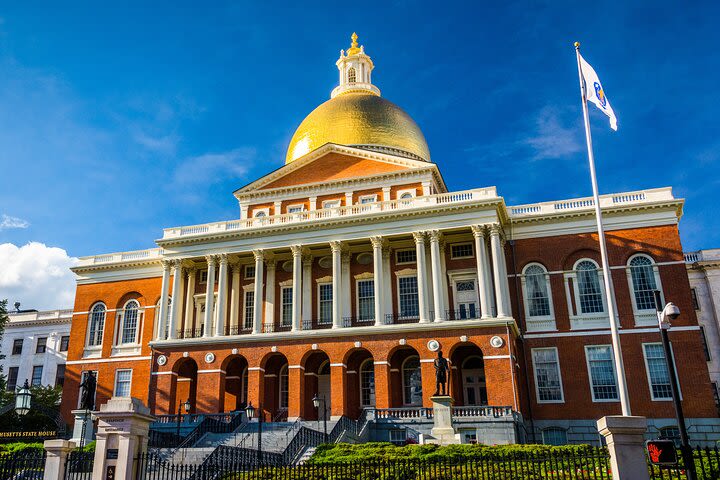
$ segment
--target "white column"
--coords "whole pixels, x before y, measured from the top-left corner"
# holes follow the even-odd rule
[[[493,267],[493,275],[495,286],[495,292],[497,311],[497,317],[503,317],[508,316],[504,297],[506,289],[503,286],[503,282],[507,283],[507,276],[503,277],[504,252],[503,251],[500,236],[500,228],[498,224],[493,224],[490,229],[490,236],[492,253]]]
[[[428,311],[427,317],[428,321],[432,322],[434,318],[434,292],[432,276],[432,263],[430,249],[425,247],[425,275],[426,297],[425,301]],[[427,245],[427,236],[426,238],[426,247]]]
[[[379,326],[384,324],[384,315],[383,292],[385,291],[384,284],[383,259],[383,239],[379,236],[375,236],[370,238],[372,244],[373,250],[374,296],[375,326]]]
[[[240,273],[243,267],[243,266],[236,263],[231,264],[231,274],[232,278],[230,294],[230,309],[229,316],[230,330],[231,334],[239,334],[243,326],[239,326],[240,298]]]
[[[291,248],[293,259],[293,280],[292,303],[292,331],[300,331],[302,328],[301,316],[302,310],[302,247],[299,245],[293,245]]]
[[[249,204],[245,203],[240,203],[240,219],[247,219],[248,217]]]
[[[195,309],[194,302],[194,297],[196,277],[196,268],[190,268],[187,272],[187,283],[185,305],[185,311],[184,330],[189,330],[193,328],[192,325],[194,310]]]
[[[254,301],[253,306],[253,333],[261,333],[262,329],[263,297],[264,255],[262,250],[253,250],[255,261]],[[270,279],[270,268],[268,268],[268,282]],[[272,275],[274,278],[274,265],[273,263]]]
[[[345,203],[346,206],[349,206],[353,204],[353,193],[352,191],[350,192],[346,192],[345,195],[346,198]]]
[[[384,304],[384,315],[380,320],[382,324],[387,324],[386,316],[393,312],[392,283],[394,280],[391,275],[390,258],[392,254],[392,250],[388,247],[384,247],[382,252],[383,266],[384,290],[379,294],[382,296]]]
[[[477,268],[477,282],[480,302],[481,314],[482,319],[490,318],[492,316],[491,307],[491,285],[487,283],[488,272],[489,268],[487,255],[487,251],[485,239],[485,230],[483,226],[478,225],[471,226],[475,241],[475,248]]]
[[[303,330],[307,326],[307,330],[311,329],[312,315],[312,265],[313,259],[310,254],[303,256],[302,263],[303,280],[302,281],[303,286],[302,299],[302,314]]]
[[[315,211],[317,208],[317,197],[315,196],[311,196],[313,197],[309,197],[309,211]]]
[[[342,269],[341,267],[342,276],[341,283],[343,287],[342,292],[342,301],[341,299],[342,307],[341,311],[342,313],[342,317],[347,318],[353,316],[351,298],[351,291],[350,287],[351,283],[350,267],[351,255],[349,252],[343,252],[341,256]]]
[[[158,340],[164,339],[165,329],[165,323],[167,318],[168,308],[168,288],[170,272],[170,261],[163,261],[162,264],[163,272],[161,284],[161,293],[159,309],[158,322],[157,322],[155,338]]]
[[[177,331],[180,321],[180,316],[182,309],[182,299],[181,301],[183,280],[182,275],[182,260],[173,260],[173,281],[170,311],[170,325],[168,331],[168,339],[173,339],[177,338]]]
[[[504,253],[505,251],[504,247],[506,242],[505,238],[501,236],[500,240],[501,242],[501,251],[502,253],[500,261],[500,265],[502,277],[503,281],[502,281],[501,285],[503,292],[504,310],[508,316],[512,316],[512,309],[508,276],[506,258]],[[616,316],[617,314],[617,307],[616,309]]]
[[[422,194],[423,196],[427,196],[431,194],[431,182],[422,182]]]
[[[447,244],[442,238],[439,244],[441,264],[441,271],[440,269],[441,278],[442,298],[445,311],[453,309],[453,308],[449,303],[449,285],[447,273],[446,256],[446,248]]]
[[[341,259],[342,251],[342,242],[332,241],[330,245],[332,253],[332,267],[333,289],[332,309],[333,319],[333,328],[338,328],[344,326],[342,316],[342,280],[342,263]]]
[[[413,235],[416,245],[417,269],[418,298],[419,308],[419,319],[420,323],[425,323],[429,322],[428,316],[427,293],[426,279],[425,232],[414,232]]]
[[[275,279],[276,264],[275,260],[268,260],[267,265],[267,271],[265,301],[265,313],[264,318],[267,323],[274,323],[275,307],[275,292],[276,288]],[[262,319],[255,317],[255,323],[254,328],[256,334],[262,331]]]
[[[214,256],[207,255],[206,259],[208,267],[207,278],[204,319],[204,324],[203,337],[211,337],[213,332],[213,321],[214,299],[215,269],[215,265],[216,261]]]
[[[441,235],[438,230],[432,230],[430,233],[430,243],[432,274],[432,279],[434,307],[435,312],[434,321],[438,322],[446,319],[446,315],[442,292],[442,281],[441,256],[439,243]]]
[[[219,259],[218,286],[218,296],[217,315],[215,332],[215,336],[225,336],[225,328],[227,304],[227,274],[228,260],[226,254],[221,254]]]

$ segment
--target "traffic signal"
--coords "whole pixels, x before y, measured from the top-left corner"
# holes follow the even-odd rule
[[[651,464],[656,465],[676,465],[678,462],[677,451],[674,442],[671,440],[648,440],[646,443],[646,448]]]

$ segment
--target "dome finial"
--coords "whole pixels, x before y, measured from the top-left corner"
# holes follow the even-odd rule
[[[351,37],[351,47],[347,50],[348,55],[353,55],[360,52],[360,48],[358,48],[358,41],[357,43],[358,36],[354,31]]]

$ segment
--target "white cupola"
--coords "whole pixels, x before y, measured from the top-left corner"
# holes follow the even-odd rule
[[[347,51],[341,50],[340,57],[336,63],[339,70],[340,84],[331,92],[331,98],[350,91],[360,91],[380,96],[380,91],[376,86],[372,85],[371,78],[371,73],[374,67],[373,63],[369,56],[365,54],[363,45],[358,47],[357,34],[353,33],[351,37],[352,42],[350,47]]]

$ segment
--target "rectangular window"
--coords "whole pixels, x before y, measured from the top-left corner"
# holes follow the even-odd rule
[[[390,430],[389,434],[389,438],[390,442],[398,446],[404,446],[406,442],[407,438],[407,433],[406,429],[398,429],[396,430]]]
[[[36,354],[45,353],[46,349],[47,341],[47,337],[40,337],[37,339],[36,350]]]
[[[16,367],[9,367],[8,371],[6,387],[8,391],[14,391],[16,390],[19,371],[19,367],[15,366]]]
[[[359,320],[367,320],[374,319],[375,314],[374,299],[374,280],[363,280],[357,282],[357,290],[358,316]]]
[[[691,288],[691,296],[693,305],[695,310],[698,311],[700,310],[699,301],[698,302],[697,292],[695,288]]]
[[[302,204],[299,204],[295,205],[289,205],[287,209],[288,213],[299,213],[304,211],[304,205]]]
[[[206,269],[199,271],[199,284],[206,284],[207,282],[208,274],[208,270]]]
[[[23,343],[23,339],[16,339],[13,341],[12,354],[13,355],[20,355],[22,352]]]
[[[32,375],[31,386],[39,386],[42,384],[42,380],[43,366],[34,366],[32,371]]]
[[[417,259],[416,258],[416,249],[407,249],[405,250],[398,250],[396,253],[396,264],[402,264],[415,263]]]
[[[614,401],[619,400],[617,384],[613,363],[612,348],[610,345],[601,345],[599,346],[585,346],[586,358],[589,374],[593,401]]]
[[[451,258],[455,259],[464,258],[471,258],[474,256],[473,249],[473,243],[464,243],[462,244],[456,244],[451,246]]]
[[[61,338],[60,347],[60,351],[63,352],[67,352],[69,347],[69,343],[70,337],[68,336],[62,336]]]
[[[114,396],[119,397],[130,397],[131,389],[131,384],[132,370],[128,369],[126,370],[116,370],[115,381]]]
[[[377,202],[377,195],[364,195],[359,197],[359,203],[362,204],[372,203]]]
[[[283,287],[281,291],[281,326],[290,326],[292,323],[292,303],[293,291],[292,287]]]
[[[708,345],[705,331],[705,327],[701,325],[699,328],[700,328],[700,334],[706,361],[711,361],[711,357],[710,350]]]
[[[327,324],[332,323],[332,316],[333,294],[332,283],[318,284],[318,324]]]
[[[246,265],[245,268],[245,278],[248,279],[254,279],[255,277],[255,265]]]
[[[398,291],[400,311],[400,317],[419,317],[418,288],[417,279],[416,275],[411,277],[400,277],[398,280]]]
[[[65,373],[65,364],[61,364],[57,366],[55,382],[55,386],[57,386],[61,387],[64,385]]]
[[[646,368],[651,394],[652,400],[672,400],[672,393],[669,374],[662,344],[658,343],[643,344]]]
[[[244,329],[252,329],[254,321],[254,291],[246,291],[244,301]]]
[[[549,348],[542,348],[532,349],[532,355],[535,377],[538,403],[556,403],[564,401],[562,387],[560,370],[558,358],[558,353],[556,348],[553,347]]]
[[[322,202],[322,206],[324,209],[335,208],[340,207],[341,200],[327,200]]]

